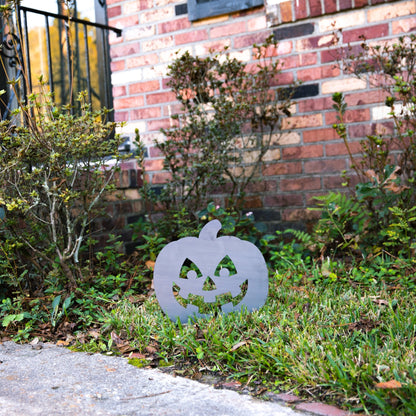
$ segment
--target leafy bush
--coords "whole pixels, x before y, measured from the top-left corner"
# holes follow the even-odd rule
[[[345,122],[345,114],[347,107],[342,93],[333,94],[334,108],[337,112],[338,122],[333,126],[346,145],[354,173],[358,181],[353,193],[350,197],[331,194],[318,199],[325,214],[315,230],[325,241],[326,248],[351,249],[358,249],[362,256],[370,258],[382,252],[395,256],[402,256],[410,260],[413,255],[416,238],[414,212],[416,184],[414,176],[416,171],[416,81],[414,68],[416,64],[416,36],[412,34],[398,39],[397,43],[384,45],[368,46],[365,41],[362,45],[362,53],[356,56],[351,55],[344,63],[346,68],[360,77],[367,77],[375,83],[375,87],[384,89],[386,95],[385,104],[394,129],[390,134],[386,128],[378,128],[374,134],[367,136],[361,143],[362,154],[355,158],[351,150],[348,135],[348,127]]]
[[[108,110],[92,111],[86,102],[84,93],[79,95],[81,115],[72,115],[70,107],[56,108],[50,93],[43,92],[29,95],[25,103],[21,102],[18,108],[12,112],[12,119],[0,122],[0,136],[2,150],[0,154],[0,181],[2,185],[0,192],[0,203],[6,212],[0,225],[1,261],[4,266],[2,279],[6,284],[32,290],[42,289],[44,280],[52,274],[63,284],[73,289],[81,277],[80,256],[88,237],[92,231],[92,222],[96,216],[102,214],[101,203],[106,193],[113,189],[112,181],[117,168],[119,136],[114,134],[115,123],[104,121]]]
[[[162,130],[167,139],[154,143],[164,158],[164,166],[171,179],[166,183],[158,194],[148,187],[146,195],[156,206],[163,209],[166,215],[167,227],[174,236],[179,234],[174,216],[181,211],[191,224],[197,219],[197,214],[209,201],[216,194],[226,195],[228,206],[238,210],[243,206],[246,187],[259,175],[259,169],[272,141],[279,130],[282,118],[290,115],[291,98],[288,89],[273,88],[277,85],[281,64],[276,58],[277,43],[271,37],[261,46],[254,45],[256,63],[249,66],[233,57],[226,51],[203,58],[191,56],[188,51],[177,57],[169,67],[169,85],[183,108],[182,112],[172,116],[173,126],[169,129]]]
[[[366,214],[359,202],[344,194],[331,192],[330,194],[314,198],[317,202],[318,208],[313,208],[321,211],[322,215],[314,229],[314,236],[322,251],[322,254],[329,253],[334,254],[338,251],[344,251],[351,252],[359,249],[360,233],[365,228]]]

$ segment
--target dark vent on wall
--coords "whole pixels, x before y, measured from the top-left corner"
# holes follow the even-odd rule
[[[188,13],[188,7],[187,3],[183,4],[177,5],[175,7],[175,14],[176,16],[183,15]]]
[[[314,24],[310,23],[304,23],[306,24],[293,25],[277,29],[273,31],[274,37],[276,40],[280,40],[294,38],[312,34],[314,31]]]
[[[311,97],[319,95],[319,84],[306,84],[308,85],[303,85],[293,88],[288,88],[283,90],[283,94],[291,97],[294,99],[302,98]]]

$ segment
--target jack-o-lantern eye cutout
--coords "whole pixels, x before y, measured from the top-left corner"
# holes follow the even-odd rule
[[[227,255],[221,260],[216,269],[214,273],[215,276],[219,276],[223,277],[232,276],[238,273],[235,266],[233,262],[229,256]]]
[[[191,260],[187,258],[184,262],[181,268],[180,272],[179,277],[183,279],[193,279],[202,277],[202,273],[201,272],[195,263]]]
[[[163,311],[173,320],[179,319],[184,322],[193,317],[207,317],[217,312],[227,313],[244,309],[249,311],[261,307],[266,301],[268,290],[268,271],[263,256],[256,246],[249,242],[230,236],[216,237],[222,225],[218,220],[214,220],[205,225],[198,237],[186,237],[167,245],[160,253],[156,260],[154,271],[154,285],[156,296]]]

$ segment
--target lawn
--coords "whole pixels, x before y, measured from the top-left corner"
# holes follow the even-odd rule
[[[267,252],[269,271],[269,292],[266,305],[251,313],[243,311],[226,315],[214,312],[210,318],[190,320],[186,324],[172,321],[162,312],[151,286],[151,272],[144,273],[142,265],[133,267],[131,261],[123,261],[115,250],[118,243],[110,244],[105,251],[98,253],[97,273],[70,294],[52,285],[42,296],[29,296],[23,293],[3,300],[0,306],[0,340],[13,339],[18,342],[27,342],[36,337],[41,340],[56,342],[76,350],[121,355],[129,358],[131,364],[142,367],[157,367],[174,374],[204,381],[227,383],[237,389],[267,399],[269,393],[291,392],[306,400],[317,400],[359,413],[389,415],[412,415],[416,413],[416,353],[415,272],[412,261],[392,257],[382,252],[367,262],[347,265],[344,260],[314,259],[296,240],[267,246],[263,240],[263,250]]]
[[[271,270],[268,301],[264,307],[252,313],[214,314],[210,319],[199,319],[188,324],[174,323],[162,313],[154,294],[145,299],[131,296],[119,301],[111,311],[105,313],[99,336],[88,334],[75,344],[81,350],[119,353],[129,357],[133,365],[158,367],[175,374],[203,380],[234,380],[233,386],[261,397],[267,397],[267,392],[291,392],[305,399],[324,401],[358,413],[390,415],[412,415],[416,413],[416,334],[415,293],[410,275],[405,279],[398,279],[399,269],[386,261],[374,262],[372,266],[346,269],[341,263],[331,265],[331,273],[327,269],[327,265],[304,260],[286,244],[287,251],[280,251],[275,271]]]

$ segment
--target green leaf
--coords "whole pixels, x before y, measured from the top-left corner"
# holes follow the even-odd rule
[[[59,295],[55,297],[52,303],[52,310],[53,312],[58,309],[61,298],[61,295]]]
[[[22,321],[25,317],[25,314],[23,313],[19,313],[21,314],[13,314],[5,316],[2,322],[3,327],[7,327],[10,323],[14,322],[18,322]]]

